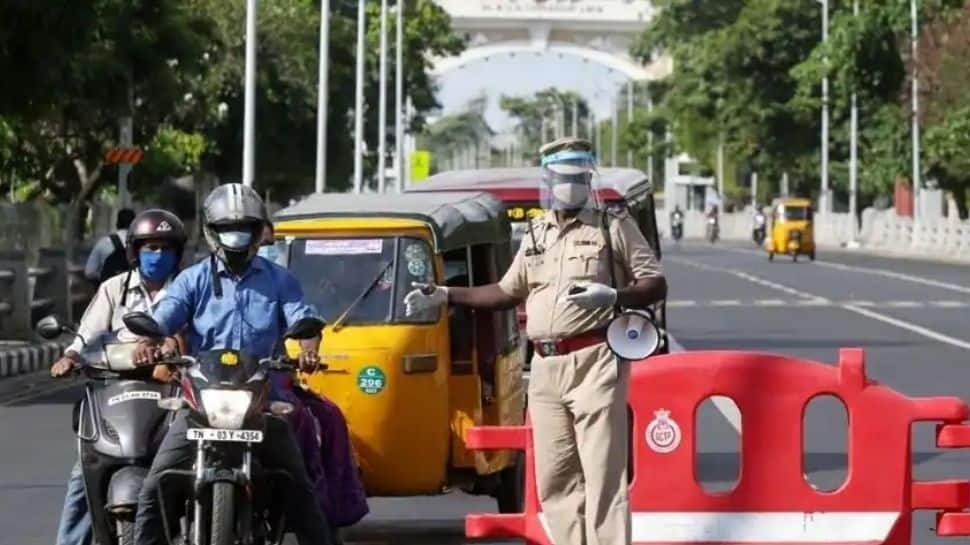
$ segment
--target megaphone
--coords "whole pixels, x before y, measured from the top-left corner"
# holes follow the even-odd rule
[[[649,311],[637,309],[626,309],[618,316],[612,320],[607,330],[607,344],[611,351],[621,359],[633,361],[644,359],[653,354],[659,349],[661,342],[661,336],[660,331],[654,321],[653,316]]]

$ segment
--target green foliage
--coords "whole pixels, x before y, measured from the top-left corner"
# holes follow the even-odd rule
[[[713,169],[717,142],[723,137],[730,163],[738,164],[742,174],[757,169],[762,180],[777,180],[787,171],[792,185],[799,193],[814,195],[818,188],[820,144],[821,79],[830,77],[830,181],[838,194],[844,194],[848,183],[848,124],[851,93],[857,92],[860,115],[860,186],[864,201],[889,192],[895,179],[908,174],[908,123],[904,109],[908,59],[909,3],[896,0],[863,0],[859,17],[852,14],[852,2],[831,2],[829,43],[822,44],[820,4],[795,0],[662,0],[656,3],[660,11],[634,46],[633,53],[645,61],[659,49],[673,57],[674,71],[659,109],[672,123],[677,147]],[[965,4],[964,0],[928,0],[920,2],[920,19],[924,26],[952,23],[967,15],[956,10]],[[966,84],[944,85],[952,100],[965,95]],[[966,66],[965,54],[949,58],[954,68]],[[643,148],[643,138],[629,142]],[[943,123],[955,130],[959,125]]]
[[[245,2],[218,0],[100,0],[96,2],[0,2],[0,72],[15,75],[16,84],[0,86],[0,191],[12,182],[55,200],[82,202],[97,194],[105,180],[113,180],[114,167],[103,166],[104,150],[116,144],[119,118],[131,110],[134,121],[134,143],[147,148],[144,163],[134,167],[132,189],[148,191],[165,176],[203,167],[224,179],[241,178],[244,95]],[[319,2],[315,0],[279,0],[259,3],[256,144],[256,185],[282,199],[306,192],[312,187],[316,145]],[[356,34],[356,3],[334,2],[331,6],[328,136],[328,186],[338,190],[347,187],[353,164],[353,99]],[[456,54],[464,47],[464,40],[452,32],[447,14],[431,0],[405,0],[405,87],[417,113],[409,129],[420,129],[424,112],[437,107],[429,68],[432,57]],[[377,148],[377,102],[378,0],[368,0],[366,137],[369,151]],[[393,63],[394,18],[389,23],[389,49]],[[389,70],[389,104],[393,104],[393,69]],[[375,161],[372,152],[367,161],[371,170]]]

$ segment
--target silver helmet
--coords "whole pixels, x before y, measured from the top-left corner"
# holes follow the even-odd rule
[[[231,270],[238,273],[243,272],[257,252],[261,242],[261,235],[264,225],[269,221],[266,207],[260,196],[252,188],[242,184],[234,183],[219,186],[210,193],[203,204],[204,234],[211,251]]]

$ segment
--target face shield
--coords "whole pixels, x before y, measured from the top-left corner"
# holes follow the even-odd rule
[[[577,150],[563,150],[542,158],[540,189],[539,193],[541,206],[547,210],[563,210],[572,211],[586,209],[601,209],[600,204],[593,189],[596,185],[595,180],[597,173],[593,154],[587,151]]]

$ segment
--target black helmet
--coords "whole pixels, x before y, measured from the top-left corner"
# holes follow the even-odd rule
[[[130,226],[127,233],[126,254],[129,264],[133,267],[137,267],[139,250],[144,241],[155,240],[163,240],[168,241],[173,245],[176,252],[176,262],[181,262],[182,257],[187,240],[187,236],[183,222],[174,214],[165,210],[157,209],[151,209],[142,212],[135,217]]]

